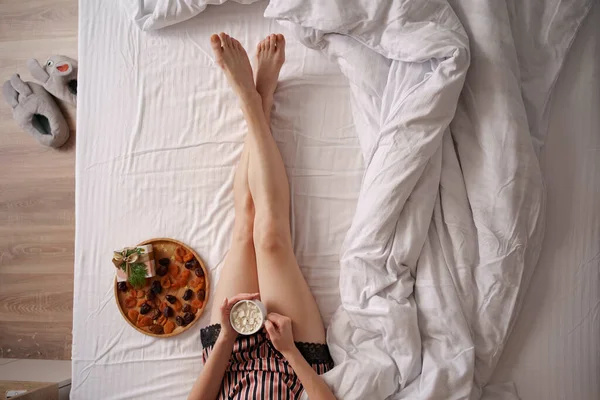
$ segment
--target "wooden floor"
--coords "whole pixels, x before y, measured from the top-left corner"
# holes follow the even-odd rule
[[[69,120],[72,137],[64,148],[58,151],[40,146],[27,134],[18,128],[12,117],[11,110],[3,98],[0,102],[0,357],[21,358],[71,359],[74,233],[74,217],[75,109],[70,106],[62,106]],[[26,81],[33,80],[25,66],[26,60],[32,57],[44,62],[49,55],[62,54],[77,58],[77,0],[0,0],[0,85],[16,72]]]

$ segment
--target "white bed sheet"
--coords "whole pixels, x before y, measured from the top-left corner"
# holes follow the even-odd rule
[[[522,310],[495,372],[492,382],[514,381],[521,400],[600,400],[600,142],[600,24],[600,4],[596,3],[581,28],[566,59],[553,94],[546,145],[541,154],[542,167],[547,188],[546,225],[545,239],[541,255],[527,292]]]
[[[233,220],[233,200],[231,192],[234,168],[241,153],[245,126],[235,99],[218,67],[213,64],[208,35],[224,30],[239,38],[253,56],[255,44],[268,33],[284,31],[277,23],[262,17],[266,2],[246,6],[233,3],[208,8],[203,14],[187,22],[153,32],[141,32],[120,8],[118,0],[80,3],[80,61],[76,182],[76,236],[72,399],[111,398],[147,398],[159,393],[161,398],[184,398],[201,369],[200,327],[208,324],[208,312],[190,331],[171,339],[155,339],[133,330],[119,315],[112,293],[114,271],[110,259],[114,249],[154,237],[172,237],[195,247],[210,268],[213,287],[218,277],[218,266],[228,248]],[[339,304],[339,249],[352,220],[363,171],[363,163],[350,109],[348,84],[335,65],[317,51],[307,49],[288,34],[286,62],[276,96],[272,131],[281,149],[290,178],[293,206],[293,240],[299,264],[318,302],[326,323]]]

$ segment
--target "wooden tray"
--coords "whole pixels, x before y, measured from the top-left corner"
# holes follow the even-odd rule
[[[125,299],[133,293],[131,287],[126,293],[118,290],[116,276],[114,286],[114,293],[118,308],[122,316],[133,328],[146,335],[162,338],[171,337],[180,334],[193,326],[203,313],[209,298],[209,275],[204,263],[197,253],[191,248],[180,242],[172,239],[164,238],[156,238],[141,242],[139,246],[151,244],[153,248],[156,266],[157,270],[159,266],[159,259],[164,258],[171,258],[171,264],[177,265],[179,269],[178,279],[185,269],[184,264],[174,260],[175,252],[176,248],[182,247],[193,255],[204,272],[204,284],[202,288],[205,292],[205,296],[201,306],[197,308],[194,320],[188,324],[184,326],[175,325],[175,329],[170,333],[166,333],[158,334],[150,332],[147,327],[140,327],[128,317],[128,311],[131,310],[124,305]],[[195,289],[192,298],[188,301],[184,301],[182,297],[188,286],[175,289],[169,288],[167,289],[163,288],[160,294],[156,295],[156,299],[150,302],[153,310],[157,308],[160,309],[160,304],[165,303],[173,308],[173,305],[167,302],[165,298],[167,294],[174,295],[182,306],[199,298]],[[157,276],[146,279],[146,284],[141,290],[148,291],[153,281],[159,280],[163,277]],[[173,316],[167,319],[175,323],[175,317],[184,315],[181,311],[174,310]],[[191,272],[187,281],[188,285],[196,276],[193,270],[187,270]],[[140,307],[137,305],[131,309],[139,311]],[[145,296],[138,299],[143,300]],[[147,314],[149,317],[152,311]]]

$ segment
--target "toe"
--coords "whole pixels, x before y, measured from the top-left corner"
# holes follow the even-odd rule
[[[218,35],[219,37],[221,42],[221,46],[224,48],[228,47],[227,46],[227,42],[226,40],[227,36],[228,35],[223,32],[222,32]]]
[[[242,47],[240,42],[236,39],[235,38],[231,38],[232,44],[234,48],[239,49]]]
[[[211,46],[212,47],[214,51],[220,51],[221,49],[221,40],[218,34],[212,34],[210,38]]]
[[[269,48],[270,50],[274,50],[276,46],[276,36],[275,34],[271,34],[269,37]]]
[[[277,46],[283,48],[285,47],[285,38],[282,34],[278,34],[276,35],[277,39]]]
[[[233,44],[231,36],[230,36],[226,34],[225,36],[226,38],[227,45],[229,48],[233,48]]]
[[[219,36],[217,34],[213,34],[210,38],[210,41],[212,49],[217,59],[217,62],[221,61],[223,49],[221,44],[221,40]]]

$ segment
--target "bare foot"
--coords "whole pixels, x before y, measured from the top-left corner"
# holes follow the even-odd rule
[[[256,89],[263,99],[263,108],[264,112],[269,114],[273,104],[273,95],[277,86],[279,74],[281,68],[285,60],[285,37],[281,34],[272,34],[268,36],[257,45]]]
[[[257,95],[257,91],[253,81],[252,70],[247,54],[240,42],[226,34],[222,32],[219,35],[213,34],[210,39],[212,48],[215,55],[217,64],[223,69],[230,85],[241,100],[246,100],[251,97]]]

